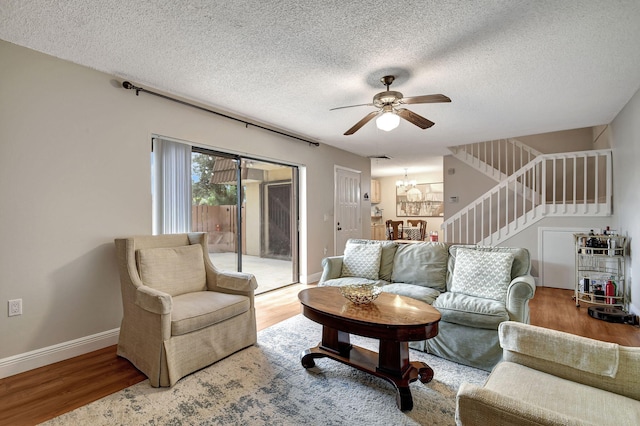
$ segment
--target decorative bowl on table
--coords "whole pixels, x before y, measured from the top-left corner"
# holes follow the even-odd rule
[[[382,291],[381,286],[374,284],[351,284],[349,285],[341,286],[340,290],[343,296],[350,301],[355,304],[361,305],[370,303],[376,299]]]

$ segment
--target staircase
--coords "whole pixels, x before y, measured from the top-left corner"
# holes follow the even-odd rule
[[[502,181],[542,154],[536,150],[515,139],[501,139],[489,141],[457,146],[449,148],[453,155],[455,157],[482,173],[498,182]]]
[[[496,185],[443,223],[444,241],[468,244],[497,245],[546,217],[569,216],[610,216],[612,209],[612,158],[610,149],[551,154],[542,154],[515,140],[510,139],[451,148],[455,156],[476,169],[498,181]]]

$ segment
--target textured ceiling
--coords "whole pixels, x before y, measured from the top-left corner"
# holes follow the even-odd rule
[[[513,0],[496,1],[260,0],[205,1],[138,0],[134,2],[70,0],[61,1],[3,0],[0,4],[0,35],[1,39],[127,79],[137,85],[178,95],[323,143],[333,145],[364,156],[386,154],[393,160],[372,160],[372,174],[379,176],[429,171],[430,156],[447,154],[446,146],[591,126],[609,123],[640,86],[640,1]],[[373,120],[351,137],[342,133],[375,108],[365,106],[329,112],[329,108],[371,102],[373,95],[385,89],[378,80],[387,73],[398,76],[391,88],[410,96],[441,93],[453,99],[450,104],[409,105],[409,109],[437,123],[424,131],[403,120],[399,128],[389,133],[377,130]]]

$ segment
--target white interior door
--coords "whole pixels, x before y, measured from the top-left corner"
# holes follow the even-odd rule
[[[574,290],[576,281],[575,274],[575,250],[574,233],[585,233],[590,230],[581,228],[539,228],[539,246],[541,263],[540,268],[540,285],[546,287],[550,287]]]
[[[358,171],[336,167],[335,170],[334,210],[335,228],[334,226],[335,234],[334,238],[335,244],[334,251],[335,255],[340,255],[344,253],[346,242],[349,238],[361,238],[362,232],[360,191],[361,177],[361,173]]]

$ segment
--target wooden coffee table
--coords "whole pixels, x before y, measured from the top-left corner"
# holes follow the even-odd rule
[[[364,305],[355,305],[343,297],[338,287],[317,287],[301,291],[298,296],[303,308],[304,316],[323,325],[322,341],[316,346],[302,352],[301,359],[303,367],[310,368],[315,366],[315,358],[328,357],[389,381],[395,388],[398,407],[403,411],[412,410],[413,404],[409,384],[419,378],[422,383],[428,383],[433,377],[433,369],[423,362],[409,361],[409,353],[408,342],[424,340],[434,337],[438,332],[438,326],[441,316],[437,310],[426,303],[406,297],[383,292],[374,302]],[[379,353],[350,344],[350,333],[379,340]]]

